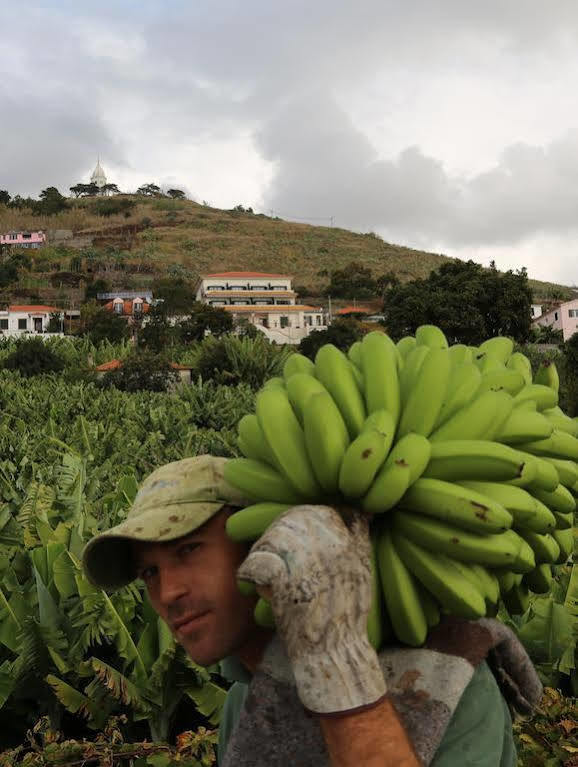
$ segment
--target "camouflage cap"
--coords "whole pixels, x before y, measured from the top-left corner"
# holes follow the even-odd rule
[[[112,590],[127,584],[137,576],[132,558],[131,541],[163,542],[173,540],[192,532],[201,526],[225,505],[244,506],[250,502],[224,480],[223,471],[227,459],[205,455],[166,464],[156,470],[145,479],[138,492],[125,521],[90,540],[83,553],[83,564],[86,575],[92,583],[102,588]]]

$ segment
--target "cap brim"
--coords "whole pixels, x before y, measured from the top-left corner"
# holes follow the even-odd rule
[[[217,502],[189,503],[174,505],[161,510],[153,509],[132,519],[127,520],[90,540],[83,553],[83,567],[88,578],[94,585],[107,590],[114,590],[126,585],[137,577],[132,541],[155,542],[167,542],[191,533],[205,523],[226,504],[222,501]]]

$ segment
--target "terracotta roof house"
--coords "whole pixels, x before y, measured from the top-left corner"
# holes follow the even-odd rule
[[[103,363],[95,367],[95,371],[99,379],[103,377],[106,373],[120,369],[123,367],[123,361],[118,359],[114,359],[104,363]],[[178,372],[181,383],[192,383],[193,371],[193,367],[172,362],[171,362],[169,367]]]

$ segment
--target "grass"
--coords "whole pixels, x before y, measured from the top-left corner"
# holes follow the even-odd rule
[[[359,234],[336,227],[319,227],[256,215],[212,208],[192,202],[137,197],[137,205],[129,218],[119,214],[103,219],[90,211],[91,200],[74,200],[71,209],[52,217],[33,216],[29,211],[19,211],[0,206],[0,231],[23,228],[70,229],[80,234],[97,230],[101,232],[120,226],[139,224],[148,218],[153,229],[144,229],[135,235],[131,255],[136,259],[139,250],[154,248],[154,262],[158,272],[164,272],[171,263],[180,263],[194,274],[225,270],[249,270],[287,273],[312,296],[319,294],[327,282],[324,272],[344,267],[352,261],[360,261],[377,275],[393,271],[401,281],[424,277],[450,258],[446,255],[417,250],[385,242],[373,233]],[[553,283],[530,280],[535,299],[570,298],[573,294],[569,287]]]

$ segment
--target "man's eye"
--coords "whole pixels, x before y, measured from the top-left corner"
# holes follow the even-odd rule
[[[189,554],[198,548],[200,544],[197,542],[190,542],[182,544],[179,548],[179,554],[184,555]]]
[[[152,578],[156,572],[156,568],[150,566],[140,570],[139,575],[140,579],[146,582]]]

